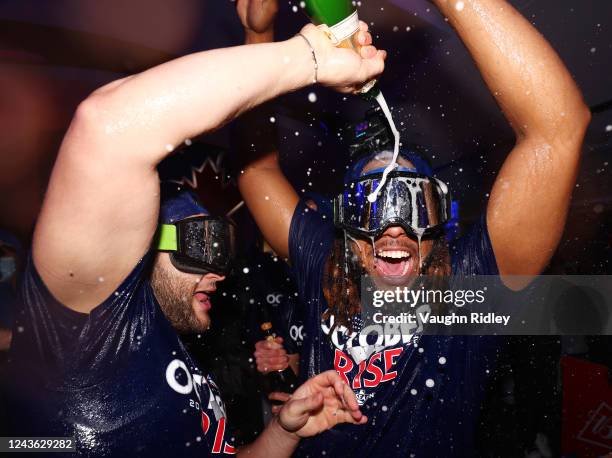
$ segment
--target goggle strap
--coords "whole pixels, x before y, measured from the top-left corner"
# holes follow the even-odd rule
[[[178,251],[177,234],[177,229],[175,225],[169,224],[161,224],[158,229],[157,238],[158,241],[157,246],[157,250],[164,251]]]

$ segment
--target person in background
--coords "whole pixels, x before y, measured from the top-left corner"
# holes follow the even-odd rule
[[[270,254],[256,264],[258,268],[264,271],[278,272],[277,276],[266,274],[259,282],[258,306],[267,307],[272,317],[274,328],[278,335],[276,341],[272,342],[262,339],[256,342],[254,355],[257,369],[261,374],[266,374],[272,371],[281,371],[288,367],[292,368],[296,375],[300,376],[299,367],[300,353],[304,338],[304,320],[305,306],[299,302],[297,290],[294,286],[290,266],[276,255],[268,244],[263,240],[264,252]],[[323,216],[331,220],[332,216],[331,202],[323,196],[314,192],[306,192],[303,196],[306,206],[313,211],[317,211]],[[271,393],[272,399],[276,401],[281,401],[287,398],[287,394],[277,393]],[[274,291],[275,284],[284,284],[280,291]]]

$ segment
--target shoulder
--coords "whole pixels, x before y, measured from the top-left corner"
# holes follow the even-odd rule
[[[484,213],[463,235],[449,244],[452,270],[453,274],[458,275],[496,275],[499,273],[486,222],[486,217]]]
[[[23,274],[20,279],[20,290],[22,302],[28,304],[34,301],[43,302],[46,304],[51,304],[69,309],[52,295],[40,274],[35,263],[31,251],[27,258]],[[128,291],[133,291],[141,286],[148,285],[148,276],[152,259],[151,252],[147,252],[137,263],[129,274],[122,280],[120,284],[110,296],[91,310],[93,312],[113,301],[113,298]],[[97,282],[105,282],[105,277],[98,277]],[[85,313],[74,312],[79,315],[88,315]]]
[[[289,248],[290,260],[293,266],[304,256],[311,256],[327,254],[331,248],[335,237],[335,230],[332,222],[329,218],[315,210],[309,209],[301,199],[295,208],[291,223],[289,237]]]

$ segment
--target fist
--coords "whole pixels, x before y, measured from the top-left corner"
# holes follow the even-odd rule
[[[280,337],[276,337],[274,341],[263,340],[256,343],[254,355],[256,362],[257,370],[264,374],[274,371],[280,371],[286,369],[289,364],[288,354],[282,345],[283,339]]]
[[[314,49],[318,65],[317,77],[320,83],[344,93],[356,92],[364,83],[378,77],[384,71],[384,62],[386,58],[386,51],[376,49],[372,44],[372,37],[368,30],[367,24],[360,20],[360,29],[357,33],[356,39],[358,50],[348,49],[334,46],[328,36],[320,29],[311,24],[305,26],[300,33],[306,37]]]

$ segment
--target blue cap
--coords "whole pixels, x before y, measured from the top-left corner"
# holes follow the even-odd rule
[[[209,213],[202,205],[199,201],[197,195],[191,191],[174,185],[172,189],[164,189],[162,192],[162,197],[159,216],[159,222],[162,224],[172,224],[176,222],[195,215],[202,214],[208,215]]]
[[[357,160],[347,171],[344,178],[344,182],[345,184],[351,181],[356,180],[361,177],[365,166],[378,155],[382,152],[380,151],[375,151]],[[433,176],[433,168],[417,153],[400,149],[399,156],[411,162],[414,166],[417,173],[428,176]]]

